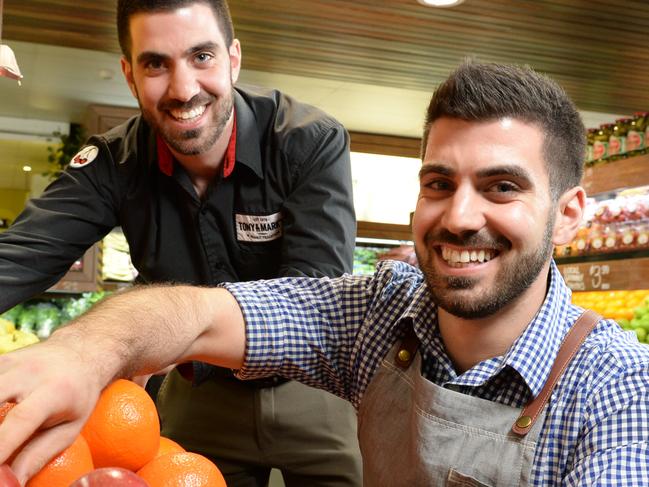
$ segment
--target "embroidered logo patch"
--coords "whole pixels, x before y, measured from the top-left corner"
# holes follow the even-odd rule
[[[275,240],[279,238],[283,235],[282,224],[282,214],[279,212],[271,215],[253,215],[235,214],[235,220],[237,235],[237,240],[244,242],[266,242]]]
[[[73,168],[80,168],[89,164],[95,160],[98,154],[98,147],[92,145],[82,148],[71,160],[69,166]]]

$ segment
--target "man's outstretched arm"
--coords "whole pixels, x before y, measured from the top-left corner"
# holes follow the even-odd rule
[[[245,349],[245,328],[242,313],[235,299],[225,289],[182,286],[158,286],[136,289],[111,296],[69,325],[58,330],[46,341],[21,350],[0,356],[0,403],[10,400],[19,403],[10,412],[0,427],[0,465],[24,443],[20,453],[11,465],[22,484],[52,457],[71,443],[79,433],[93,409],[101,391],[113,380],[157,371],[171,364],[192,360],[199,360],[230,368],[240,368],[243,364]]]

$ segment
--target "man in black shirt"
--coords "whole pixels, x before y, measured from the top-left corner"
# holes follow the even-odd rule
[[[123,52],[122,71],[143,113],[103,135],[91,137],[62,176],[49,186],[42,197],[32,200],[11,228],[0,236],[0,312],[52,286],[82,253],[116,226],[123,227],[141,283],[170,282],[212,286],[221,282],[288,276],[335,276],[351,270],[355,231],[347,134],[341,124],[315,108],[300,103],[276,91],[260,93],[233,87],[241,66],[241,54],[225,1],[118,1],[118,31]],[[332,395],[278,378],[249,383],[238,382],[228,371],[196,362],[171,372],[163,384],[158,399],[164,435],[179,441],[185,448],[211,457],[222,470],[230,487],[266,485],[271,467],[281,468],[288,486],[362,485],[353,408]],[[193,371],[198,369],[205,382],[192,383]]]

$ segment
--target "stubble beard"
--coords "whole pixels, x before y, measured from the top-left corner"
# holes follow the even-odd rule
[[[162,122],[158,121],[150,111],[143,108],[138,94],[137,98],[143,117],[147,122],[162,138],[170,148],[180,154],[189,156],[202,154],[210,150],[223,134],[232,113],[234,104],[233,97],[233,87],[231,86],[227,95],[218,98],[211,94],[204,92],[199,93],[187,102],[183,103],[174,100],[161,102],[157,110],[164,113],[171,109],[191,110],[196,107],[207,104],[206,110],[211,110],[213,114],[213,120],[209,125],[196,129],[181,131],[172,130]]]
[[[554,219],[553,216],[546,226],[542,241],[537,247],[523,254],[514,262],[504,263],[494,281],[494,288],[487,290],[480,296],[470,292],[479,284],[477,278],[454,276],[443,276],[433,266],[433,255],[435,251],[429,243],[434,241],[437,245],[444,242],[462,246],[462,240],[450,234],[433,235],[427,234],[424,240],[426,247],[426,254],[416,247],[415,251],[429,291],[433,300],[438,306],[454,316],[465,319],[477,319],[491,316],[521,296],[532,284],[536,280],[552,253],[552,231]],[[511,244],[503,237],[492,240],[488,246],[484,240],[475,239],[475,235],[463,240],[464,245],[478,247],[493,247],[495,243],[502,251],[511,248]],[[483,242],[482,246],[476,240]]]

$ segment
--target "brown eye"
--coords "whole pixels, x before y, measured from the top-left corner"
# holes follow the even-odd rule
[[[519,187],[515,184],[507,181],[502,181],[504,182],[499,182],[494,184],[490,186],[488,190],[492,192],[501,193],[506,193],[515,192],[519,191]]]

